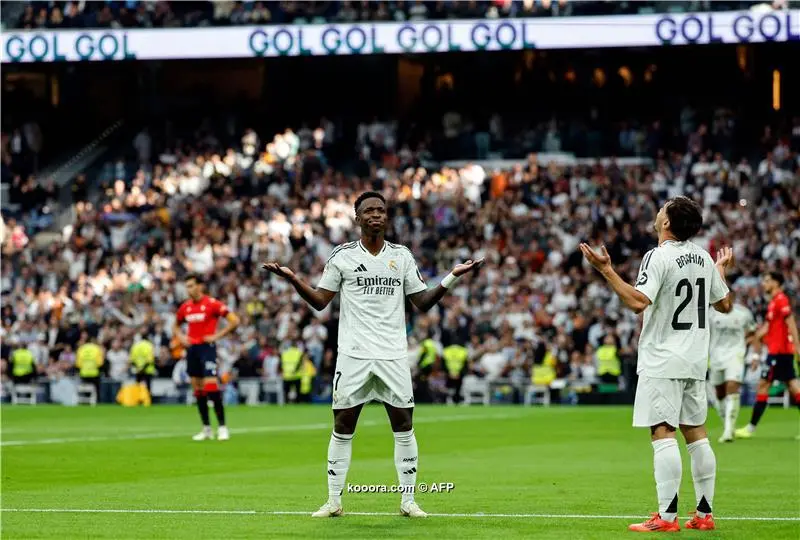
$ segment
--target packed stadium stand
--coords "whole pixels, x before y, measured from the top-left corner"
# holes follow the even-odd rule
[[[610,15],[740,10],[767,3],[750,1],[700,1],[628,2],[554,0],[499,0],[491,2],[463,1],[331,1],[244,2],[240,1],[127,1],[93,2],[82,0],[61,2],[6,2],[3,20],[7,28],[40,29],[101,28],[156,28],[261,24],[293,24],[370,21],[408,21],[528,17]],[[784,0],[774,5],[787,5]]]
[[[468,348],[469,380],[486,400],[523,403],[532,387],[548,387],[548,401],[630,400],[635,374],[638,316],[623,308],[579,254],[578,242],[604,243],[623,276],[633,281],[642,256],[655,242],[650,229],[661,200],[684,193],[703,204],[705,225],[698,243],[711,251],[732,243],[740,262],[733,283],[741,301],[762,315],[765,301],[757,288],[760,273],[771,268],[785,273],[787,294],[800,293],[800,116],[775,106],[768,59],[790,65],[792,59],[778,43],[755,49],[614,50],[601,58],[591,51],[480,53],[417,58],[421,91],[404,105],[404,74],[383,81],[380,73],[413,69],[404,60],[319,58],[314,74],[291,59],[276,59],[256,95],[236,78],[239,64],[161,62],[82,65],[25,72],[18,66],[4,75],[4,104],[18,104],[3,119],[2,350],[3,366],[17,348],[33,353],[37,381],[53,383],[76,377],[75,350],[86,341],[104,346],[106,355],[100,401],[112,401],[130,374],[128,350],[142,338],[155,345],[156,401],[184,400],[187,381],[182,347],[170,336],[176,305],[185,298],[182,279],[189,271],[206,276],[210,292],[241,314],[243,326],[220,346],[230,401],[266,400],[264,388],[246,391],[240,381],[280,381],[280,353],[293,343],[307,351],[318,371],[313,384],[313,400],[329,401],[339,325],[335,306],[314,314],[289,286],[259,270],[265,260],[278,260],[316,282],[333,246],[358,237],[351,204],[362,190],[378,190],[391,202],[388,238],[411,247],[425,280],[435,285],[458,260],[486,257],[486,268],[428,314],[409,314],[410,365],[414,371],[430,343],[437,351],[454,344]],[[381,20],[661,13],[692,9],[748,9],[753,2],[673,2],[280,2],[30,2],[9,26],[20,28],[118,28]],[[446,388],[447,369],[440,358],[431,374],[416,379],[423,401],[446,402],[461,399]],[[53,88],[34,90],[43,78],[63,81],[65,106],[53,102]],[[208,75],[193,86],[181,86],[180,79],[199,70]],[[223,92],[219,83],[228,76],[237,90]],[[784,84],[798,84],[786,70]],[[262,69],[255,59],[244,70]]]

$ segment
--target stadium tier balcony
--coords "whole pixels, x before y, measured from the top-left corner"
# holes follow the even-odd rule
[[[331,22],[387,21],[569,16],[669,13],[749,9],[762,4],[781,9],[791,2],[704,1],[622,2],[564,0],[428,1],[332,1],[289,2],[173,1],[121,1],[89,2],[84,0],[61,2],[4,2],[3,24],[7,29],[130,28],[159,28],[242,25],[289,24],[321,24]]]

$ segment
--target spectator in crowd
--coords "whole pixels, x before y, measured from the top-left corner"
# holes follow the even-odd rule
[[[317,372],[317,370],[314,363],[308,355],[303,355],[301,371],[301,375],[299,389],[298,402],[305,403],[311,403],[312,399],[313,382]]]
[[[14,384],[29,384],[34,381],[37,375],[38,369],[34,355],[23,343],[13,342],[11,344],[12,351],[8,360],[8,369],[11,374],[11,379]]]
[[[603,344],[595,351],[596,367],[596,374],[602,382],[612,384],[617,384],[621,375],[621,361],[618,355],[618,349],[615,336],[613,334],[609,334],[604,337]],[[595,362],[590,363],[595,368]]]
[[[454,342],[443,349],[442,356],[444,362],[447,378],[446,388],[450,391],[453,400],[457,405],[461,400],[461,390],[464,377],[468,370],[468,352],[467,348]]]
[[[663,13],[691,9],[697,11],[738,9],[778,10],[788,8],[786,0],[762,1],[695,2],[691,3],[675,1],[656,2],[650,1],[630,2],[591,2],[571,0],[534,0],[483,2],[473,0],[454,2],[413,0],[409,1],[400,0],[373,2],[343,1],[325,2],[286,1],[282,2],[233,2],[227,1],[193,2],[117,2],[108,4],[82,1],[50,2],[38,9],[27,2],[16,26],[25,29],[66,27],[71,28],[138,28],[188,26],[267,24],[291,24],[336,22],[351,23],[361,21],[416,21],[427,20],[532,17],[551,17],[636,14],[655,11]],[[66,15],[60,18],[63,9]]]
[[[109,185],[90,201],[94,179],[81,178],[73,192],[76,218],[50,246],[31,241],[36,230],[27,219],[5,216],[2,283],[4,333],[43,354],[47,376],[60,377],[75,369],[74,350],[88,342],[113,350],[114,339],[127,351],[140,337],[153,343],[157,374],[172,375],[184,352],[169,334],[175,305],[186,297],[180,278],[191,270],[207,273],[211,293],[225,299],[247,322],[222,346],[236,370],[260,369],[264,378],[277,378],[283,352],[291,345],[307,352],[317,372],[313,393],[330,395],[338,332],[336,309],[311,314],[285,284],[257,274],[260,259],[279,260],[317,281],[333,246],[355,238],[352,194],[375,185],[395,203],[388,237],[412,249],[424,278],[435,282],[457,260],[486,257],[486,267],[479,277],[459,282],[446,302],[425,314],[409,313],[408,323],[416,365],[417,391],[434,393],[448,378],[447,358],[436,365],[442,344],[467,348],[469,370],[490,380],[531,382],[576,376],[581,382],[596,364],[596,377],[610,380],[631,372],[639,325],[584,264],[576,249],[578,242],[604,243],[625,277],[632,280],[644,253],[655,243],[649,232],[659,200],[684,192],[704,206],[704,229],[696,241],[711,251],[730,241],[740,264],[731,282],[754,313],[764,311],[757,278],[766,269],[781,269],[787,277],[787,294],[800,292],[800,170],[798,138],[765,130],[758,150],[724,155],[713,135],[714,117],[694,108],[686,110],[686,138],[676,134],[679,152],[656,146],[650,158],[633,161],[560,161],[535,153],[504,171],[474,162],[458,168],[422,164],[423,157],[389,119],[366,121],[351,142],[363,159],[363,172],[353,175],[328,160],[337,129],[327,121],[270,135],[249,130],[229,149],[210,137],[166,149],[152,136],[149,163],[112,162],[99,180]],[[33,198],[39,184],[21,176],[13,188]],[[282,375],[296,378],[301,363],[286,364]],[[602,360],[613,340],[615,362],[609,368]],[[33,214],[49,199],[35,194],[37,202],[26,209]],[[399,149],[406,147],[411,155],[401,159]],[[290,388],[298,393],[302,374]]]
[[[109,350],[106,352],[106,358],[108,365],[108,375],[111,380],[121,384],[125,382],[128,378],[130,365],[130,359],[128,351],[122,345],[122,339],[114,339]]]
[[[264,345],[261,347],[258,358],[261,364],[260,371],[263,381],[273,383],[279,383],[283,388],[283,383],[281,380],[281,360],[278,353],[278,349],[268,342],[267,338],[263,338]]]
[[[441,378],[441,370],[437,364],[439,359],[439,345],[434,339],[435,335],[433,331],[429,330],[428,337],[421,341],[416,368],[416,377],[414,378],[415,394],[415,400],[419,402],[430,402],[432,399],[430,383],[430,379],[435,370]]]
[[[152,380],[156,373],[156,361],[153,343],[147,339],[140,339],[133,344],[130,350],[130,363],[133,367],[137,383],[144,384],[150,393],[151,387]]]
[[[321,367],[324,351],[324,344],[328,337],[328,331],[319,319],[313,318],[309,325],[304,328],[302,332],[302,337],[308,354],[312,360],[316,368]]]
[[[105,359],[105,352],[102,347],[92,341],[87,332],[83,332],[80,339],[79,346],[76,353],[76,367],[82,382],[94,386],[97,396],[100,396],[100,388],[101,370],[103,367]]]
[[[302,345],[297,338],[295,329],[288,337],[287,343],[280,355],[280,369],[284,387],[284,393],[288,402],[296,402],[300,400],[301,387],[304,371],[304,363],[307,356],[302,347]]]
[[[64,344],[58,355],[57,361],[51,364],[48,369],[47,375],[50,380],[56,380],[64,377],[75,369],[76,365],[76,354],[71,344]]]

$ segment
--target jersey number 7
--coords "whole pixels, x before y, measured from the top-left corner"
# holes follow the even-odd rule
[[[672,328],[675,330],[688,330],[692,328],[693,322],[679,322],[679,316],[692,300],[693,296],[693,288],[690,281],[685,278],[678,282],[674,296],[681,297],[686,294],[674,313],[672,320]],[[698,290],[698,305],[697,309],[698,317],[698,326],[703,330],[706,326],[706,307],[705,278],[697,278],[696,282],[696,286]]]

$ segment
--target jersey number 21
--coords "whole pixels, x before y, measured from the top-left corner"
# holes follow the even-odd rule
[[[692,300],[694,295],[694,289],[689,279],[684,278],[678,282],[675,293],[675,297],[682,297],[683,299],[673,314],[672,323],[672,329],[680,331],[689,330],[693,327],[693,322],[681,322],[679,319],[682,312],[688,306]],[[706,307],[705,278],[697,278],[696,282],[697,294],[697,303],[698,325],[703,330],[706,326]]]

